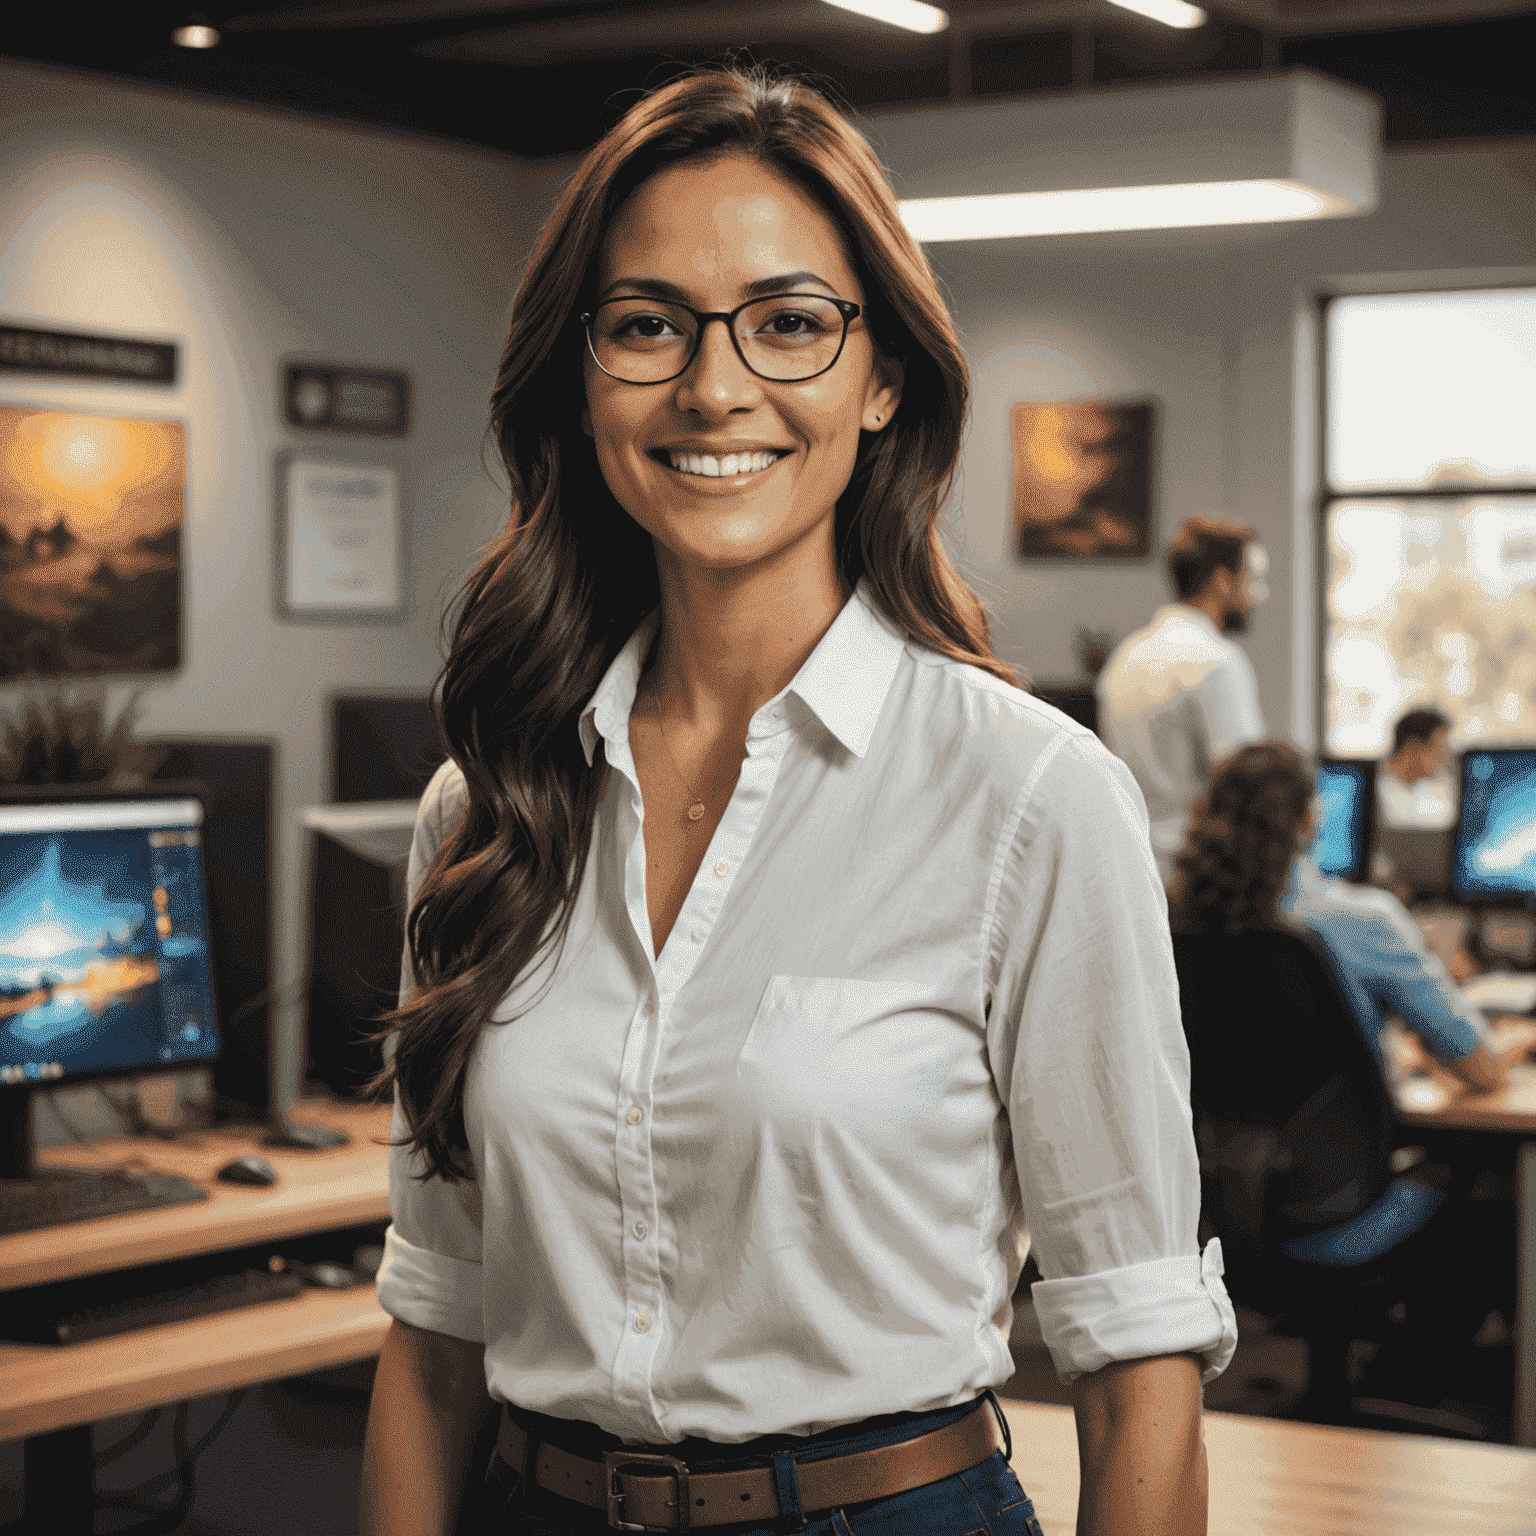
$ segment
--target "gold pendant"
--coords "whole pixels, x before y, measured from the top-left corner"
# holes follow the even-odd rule
[[[688,818],[691,822],[696,822],[704,816],[705,812],[705,806],[702,801],[689,806],[686,813]]]

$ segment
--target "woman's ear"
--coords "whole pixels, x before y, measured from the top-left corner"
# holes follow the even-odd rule
[[[877,351],[861,419],[861,429],[867,432],[879,432],[888,424],[900,402],[904,380],[904,365],[899,358],[885,356]]]

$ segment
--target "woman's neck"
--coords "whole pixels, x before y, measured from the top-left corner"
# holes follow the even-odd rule
[[[834,559],[744,571],[718,571],[682,566],[657,550],[661,592],[661,619],[647,679],[658,703],[691,719],[744,731],[753,713],[791,681],[845,604],[849,590]]]

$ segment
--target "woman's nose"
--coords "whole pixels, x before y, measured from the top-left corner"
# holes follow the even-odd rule
[[[759,382],[742,361],[733,344],[726,321],[712,318],[704,323],[694,357],[678,381],[676,400],[681,409],[698,411],[708,414],[751,408],[761,397]]]

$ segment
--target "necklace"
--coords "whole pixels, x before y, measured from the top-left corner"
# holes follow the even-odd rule
[[[688,792],[691,801],[686,810],[686,817],[691,822],[698,822],[705,814],[706,805],[682,774],[668,741],[662,721],[661,701],[655,686],[653,673],[649,680],[651,696],[656,706],[656,723],[665,753],[675,776]]]

